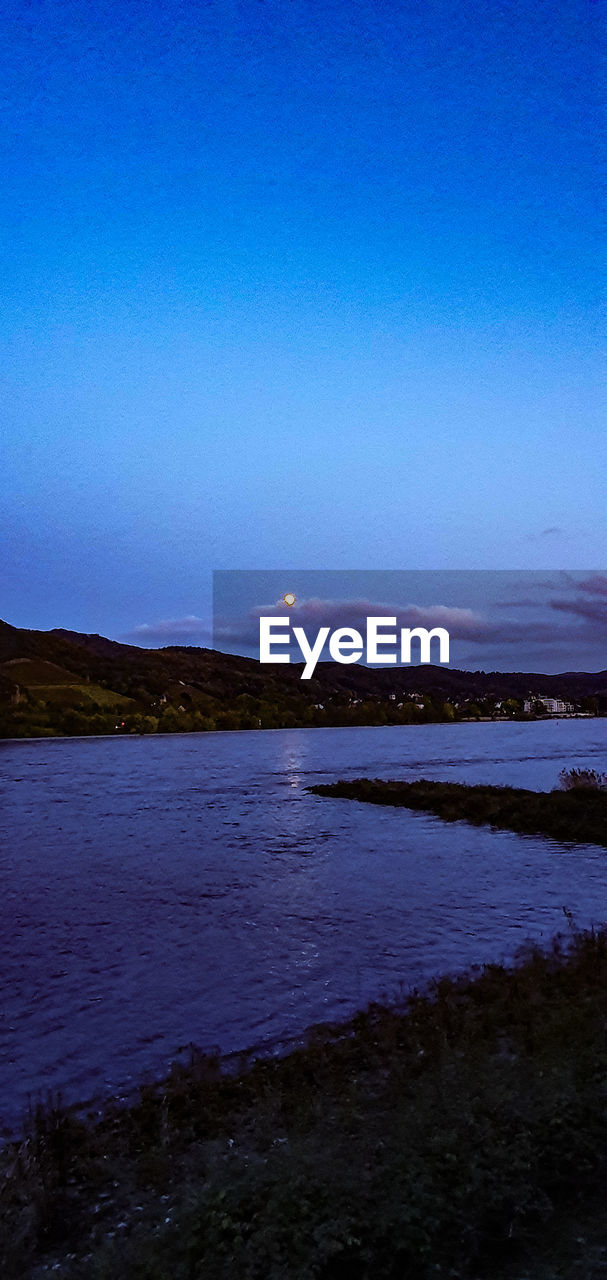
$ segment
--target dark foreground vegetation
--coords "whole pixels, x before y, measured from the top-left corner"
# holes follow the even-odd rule
[[[575,714],[607,715],[607,672],[554,675],[471,672],[431,665],[373,669],[359,665],[342,666],[332,662],[319,663],[311,681],[301,681],[301,665],[263,665],[253,659],[192,646],[174,646],[152,650],[115,642],[100,636],[58,630],[47,632],[18,629],[0,621],[0,738],[117,734],[122,735],[224,730],[421,724],[486,719],[533,719],[546,716],[545,707],[533,692],[561,698]]]
[[[305,1046],[287,1055],[223,1070],[218,1060],[195,1053],[162,1083],[143,1087],[136,1101],[87,1115],[49,1104],[34,1110],[22,1140],[6,1147],[0,1158],[2,1209],[1,1274],[8,1280],[52,1274],[80,1280],[428,1280],[432,1277],[543,1278],[604,1275],[606,1212],[602,1190],[607,1169],[607,931],[557,940],[549,952],[529,951],[512,969],[493,964],[468,977],[438,979],[426,993],[413,995],[401,1009],[373,1006],[344,1025],[313,1029]]]
[[[574,786],[569,789],[540,792],[503,786],[471,785],[423,780],[412,782],[358,779],[309,787],[315,794],[431,812],[446,821],[465,820],[476,825],[488,825],[525,834],[544,835],[558,840],[600,844],[607,846],[607,790],[597,786]]]

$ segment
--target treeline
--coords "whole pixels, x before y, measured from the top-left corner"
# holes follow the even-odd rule
[[[587,714],[607,714],[607,673],[571,673],[563,677],[512,673],[468,672],[433,666],[374,668],[321,663],[310,681],[301,681],[301,667],[263,665],[252,659],[194,647],[169,647],[155,651],[113,642],[99,635],[21,630],[0,621],[0,737],[153,733],[435,723],[487,718],[524,718],[524,701],[531,689],[568,699]]]
[[[81,696],[77,688],[69,686],[69,700],[64,706],[54,693],[45,697],[39,689],[21,690],[18,702],[6,700],[0,710],[0,737],[70,736],[111,734],[143,734],[313,727],[326,727],[411,724],[451,722],[462,717],[451,704],[425,697],[422,704],[406,702],[399,706],[377,699],[366,699],[355,706],[336,699],[322,706],[294,697],[284,696],[279,702],[240,693],[229,704],[198,691],[197,696],[181,691],[182,701],[168,700],[161,704],[155,699],[96,699],[94,694]],[[472,717],[481,716],[486,709],[479,706],[472,709]]]

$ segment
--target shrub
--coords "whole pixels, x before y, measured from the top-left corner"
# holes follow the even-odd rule
[[[573,768],[569,770],[563,769],[559,774],[559,785],[561,790],[575,790],[579,789],[607,791],[607,774],[591,769],[577,769]]]

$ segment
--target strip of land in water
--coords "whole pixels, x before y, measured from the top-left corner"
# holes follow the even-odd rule
[[[227,1074],[218,1060],[195,1052],[164,1081],[144,1087],[131,1105],[114,1103],[87,1116],[52,1103],[33,1111],[22,1139],[0,1151],[0,1269],[5,1280],[37,1280],[48,1272],[75,1280],[234,1280],[403,1280],[442,1276],[521,1280],[522,1276],[558,1278],[601,1275],[607,1226],[603,1199],[596,1197],[607,1167],[607,931],[558,940],[549,951],[532,950],[513,967],[490,965],[470,977],[442,978],[400,1008],[372,1006],[346,1023],[312,1030],[305,1046],[280,1059],[243,1062],[240,1071]]]
[[[411,782],[362,778],[312,786],[307,789],[318,795],[431,812],[446,821],[464,820],[475,825],[485,825],[530,835],[543,835],[559,841],[572,841],[607,846],[607,791],[583,788],[566,791],[539,792],[503,786],[468,785],[424,780]]]

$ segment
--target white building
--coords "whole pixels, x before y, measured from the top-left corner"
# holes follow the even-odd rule
[[[564,714],[572,712],[573,708],[572,704],[566,702],[561,699],[542,696],[528,699],[524,701],[524,712],[528,713],[532,711],[535,705],[539,704],[543,707],[547,714]]]

